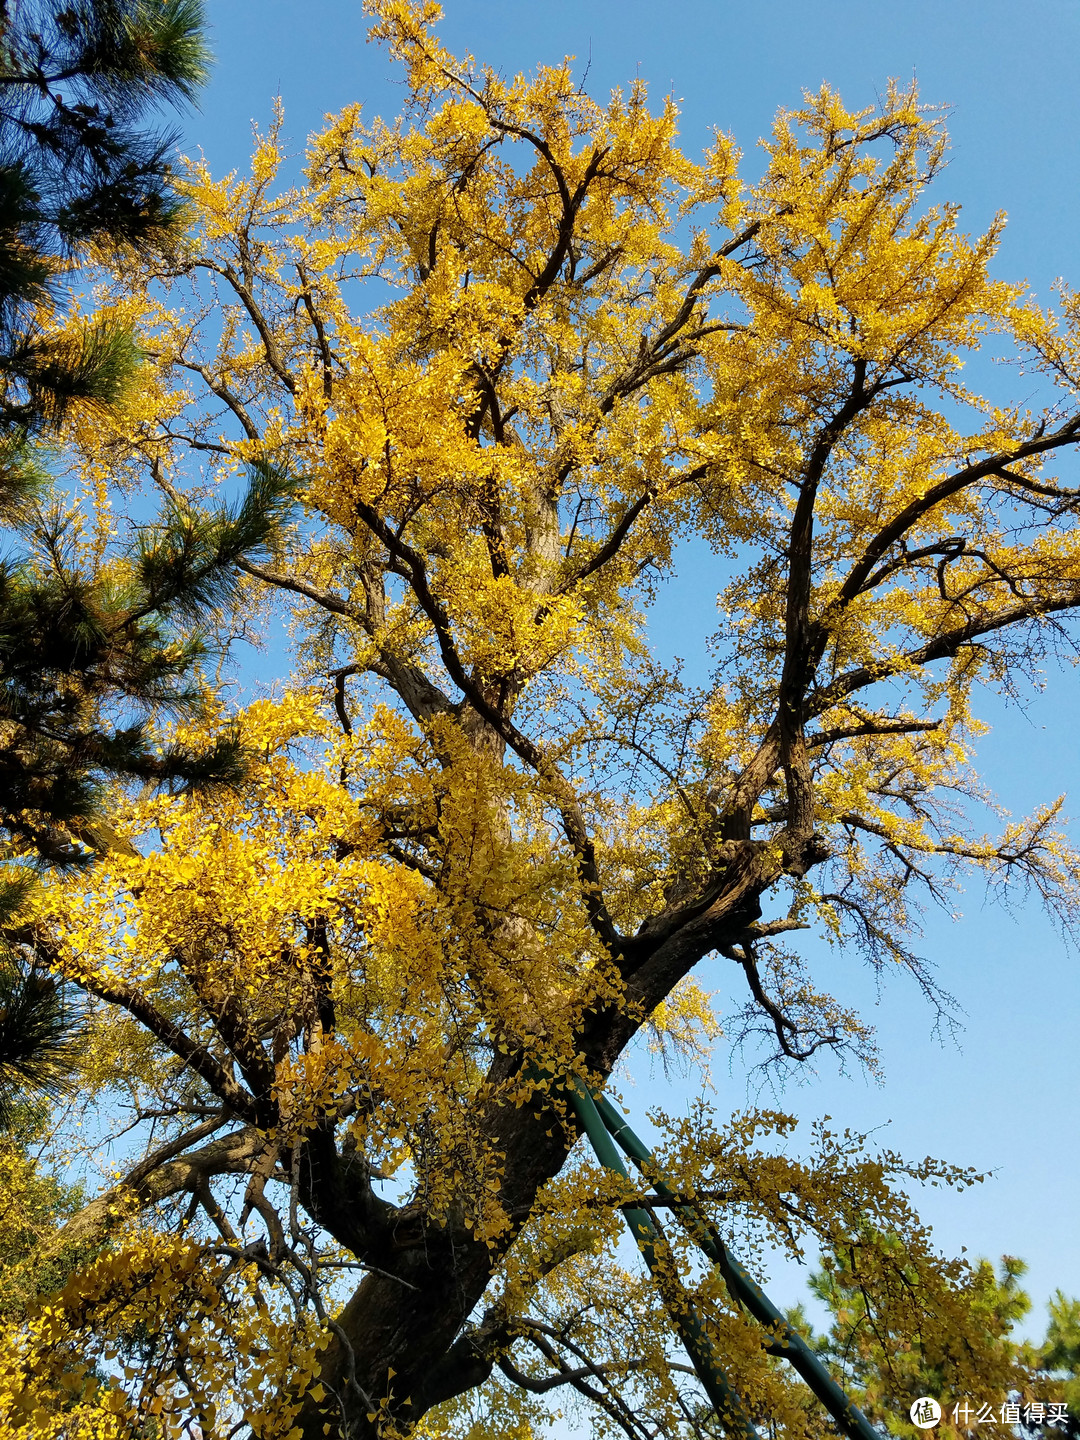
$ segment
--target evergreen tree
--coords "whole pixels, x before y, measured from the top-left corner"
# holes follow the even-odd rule
[[[97,817],[101,786],[115,778],[185,786],[237,774],[239,751],[228,737],[202,753],[155,745],[149,721],[161,710],[188,713],[200,706],[201,623],[227,599],[231,563],[261,550],[289,490],[275,470],[258,466],[240,506],[208,513],[172,504],[130,552],[89,568],[80,551],[70,511],[50,486],[50,461],[70,415],[111,406],[131,383],[140,362],[130,334],[105,315],[84,322],[72,317],[68,277],[90,251],[148,250],[169,237],[181,218],[166,162],[172,139],[144,126],[145,113],[161,101],[189,100],[206,71],[202,0],[0,0],[0,517],[9,525],[9,556],[0,559],[0,825],[11,857],[64,865],[91,859],[105,841]],[[26,1084],[48,1089],[56,1083],[67,1043],[60,996],[52,982],[23,970],[15,953],[0,954],[0,1116]],[[26,889],[17,874],[0,887],[0,915],[10,922]]]
[[[915,1274],[902,1260],[887,1270],[867,1267],[868,1247],[853,1245],[825,1257],[822,1268],[810,1278],[810,1289],[832,1317],[827,1333],[815,1333],[800,1306],[789,1314],[852,1398],[884,1434],[913,1437],[919,1432],[908,1420],[909,1405],[920,1396],[936,1397],[943,1408],[942,1434],[978,1429],[975,1417],[986,1396],[978,1392],[961,1337],[946,1323],[931,1336],[915,1329],[914,1340],[903,1341],[882,1331],[872,1303],[887,1274],[896,1285],[912,1284]],[[1011,1433],[1067,1440],[1079,1434],[1080,1385],[1080,1301],[1067,1299],[1060,1289],[1048,1307],[1048,1327],[1041,1345],[1020,1341],[1012,1333],[1031,1310],[1031,1300],[1021,1283],[1027,1268],[1022,1260],[1004,1255],[997,1270],[984,1259],[938,1296],[938,1307],[943,1313],[956,1304],[982,1321],[985,1351],[998,1353],[1002,1367],[1015,1366],[1012,1394],[1020,1413]],[[1051,1404],[1067,1406],[1064,1419],[1051,1419]],[[899,1249],[878,1237],[877,1245],[886,1252]]]
[[[169,187],[167,155],[172,139],[138,126],[144,111],[159,101],[189,99],[207,71],[201,0],[31,0],[0,0],[0,477],[0,494],[8,506],[39,486],[42,473],[27,442],[57,427],[73,403],[103,404],[115,398],[136,360],[130,337],[108,322],[67,328],[53,324],[63,307],[62,275],[90,244],[147,246],[177,221],[178,204]]]
[[[1044,1341],[1039,1351],[1039,1361],[1042,1369],[1060,1378],[1061,1390],[1069,1410],[1069,1434],[1074,1437],[1080,1434],[1080,1299],[1068,1297],[1059,1289],[1048,1303],[1048,1325]]]

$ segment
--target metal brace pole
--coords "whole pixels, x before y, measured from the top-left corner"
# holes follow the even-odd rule
[[[691,1302],[687,1299],[684,1314],[676,1314],[669,1305],[669,1313],[700,1380],[726,1433],[735,1440],[761,1440],[739,1397],[716,1362],[704,1323]],[[574,1077],[567,1077],[565,1087],[578,1118],[601,1164],[625,1180],[630,1179],[587,1087]],[[670,1282],[670,1274],[664,1275],[665,1264],[660,1252],[665,1246],[653,1220],[645,1210],[632,1205],[623,1205],[622,1213],[650,1271],[662,1288]]]
[[[772,1303],[694,1207],[679,1198],[658,1176],[654,1157],[612,1104],[602,1095],[595,1099],[595,1110],[603,1124],[629,1157],[646,1173],[657,1194],[686,1225],[698,1246],[717,1265],[733,1299],[776,1336],[777,1348],[773,1351],[789,1361],[842,1429],[853,1440],[881,1440],[880,1434],[834,1380],[803,1338]]]

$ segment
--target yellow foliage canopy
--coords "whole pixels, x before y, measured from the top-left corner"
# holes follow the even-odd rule
[[[640,85],[600,106],[581,92],[567,64],[509,80],[445,52],[429,29],[436,7],[373,0],[374,30],[408,70],[409,104],[392,126],[347,109],[311,141],[303,183],[282,189],[277,131],[260,140],[248,177],[218,181],[194,164],[184,187],[197,225],[179,250],[110,281],[110,303],[139,320],[152,362],[117,427],[79,436],[88,483],[156,484],[180,506],[197,461],[207,487],[264,458],[304,476],[304,507],[281,554],[245,569],[253,611],[272,592],[293,604],[301,670],[293,690],[232,717],[254,761],[245,786],[199,798],[117,799],[115,830],[130,841],[42,899],[32,925],[37,950],[95,999],[86,1097],[125,1095],[158,1126],[146,1155],[55,1240],[101,1251],[14,1339],[1,1381],[45,1436],[86,1413],[85,1434],[130,1434],[139,1414],[225,1436],[241,1416],[258,1436],[533,1434],[544,1393],[575,1393],[593,1407],[595,1433],[690,1435],[695,1412],[658,1294],[613,1254],[620,1190],[582,1159],[558,1078],[573,1070],[602,1087],[637,1031],[707,1048],[717,1030],[693,968],[718,954],[746,972],[750,1012],[788,1061],[869,1038],[777,938],[812,927],[884,964],[912,966],[913,900],[967,870],[1033,885],[1063,917],[1075,915],[1078,868],[1049,808],[993,837],[970,829],[975,687],[1020,679],[1080,601],[1079,496],[1044,467],[1080,439],[1080,304],[1065,291],[1056,317],[988,272],[1001,224],[975,239],[925,197],[945,155],[940,121],[895,88],[876,112],[849,113],[827,88],[775,123],[760,184],[747,186],[726,136],[697,164],[678,152],[674,106],[652,114]],[[811,1162],[790,1158],[785,1117],[765,1114],[718,1127],[704,1110],[693,1127],[665,1122],[667,1167],[721,1229],[756,1247],[845,1249],[889,1355],[919,1347],[955,1393],[1006,1394],[1020,1373],[985,1318],[979,1274],[935,1256],[895,1178],[970,1179],[928,1162],[914,1171],[823,1130]],[[716,676],[698,692],[652,660],[643,627],[654,585],[692,535],[722,556]],[[824,1434],[824,1421],[713,1275],[697,1270],[673,1233],[673,1263],[706,1317],[715,1350],[755,1414],[795,1437]],[[990,337],[1046,380],[1047,409],[996,408],[964,387],[961,362]],[[103,1378],[75,1402],[53,1326],[78,1355],[92,1307]]]

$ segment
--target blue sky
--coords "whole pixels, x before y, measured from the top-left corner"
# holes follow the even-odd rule
[[[918,81],[924,100],[949,107],[953,152],[936,197],[963,205],[965,229],[981,230],[1001,208],[1011,217],[996,269],[1003,278],[1025,278],[1043,298],[1057,276],[1080,273],[1080,91],[1074,67],[1080,44],[1079,0],[908,0],[892,5],[859,0],[670,1],[664,7],[638,0],[547,0],[546,4],[448,0],[440,35],[453,51],[467,50],[509,73],[575,53],[596,98],[641,76],[656,98],[671,92],[681,103],[683,144],[692,155],[706,144],[713,126],[733,133],[754,168],[753,147],[779,107],[798,105],[802,90],[829,81],[849,104],[872,105],[890,77]],[[930,1190],[919,1201],[945,1249],[1025,1257],[1037,1310],[1030,1331],[1041,1333],[1043,1301],[1057,1286],[1080,1295],[1080,1248],[1074,1239],[1080,1174],[1074,1100],[1080,1089],[1080,973],[1076,958],[1035,908],[1004,914],[973,889],[964,898],[964,917],[930,916],[920,948],[967,1014],[958,1044],[933,1035],[933,1017],[914,985],[894,981],[880,994],[852,956],[827,955],[825,973],[844,1001],[860,1003],[879,1031],[886,1083],[839,1076],[829,1067],[782,1095],[782,1104],[807,1120],[828,1112],[841,1128],[877,1129],[880,1141],[917,1159],[929,1154],[995,1172],[985,1184],[957,1197]],[[184,118],[184,147],[203,151],[216,174],[246,163],[252,120],[266,125],[277,93],[284,100],[287,134],[297,152],[325,114],[359,99],[369,115],[395,115],[402,91],[383,51],[365,44],[366,25],[358,0],[207,0],[218,66],[197,113]],[[1072,814],[1080,816],[1077,673],[1052,673],[1025,713],[991,701],[985,711],[994,728],[981,747],[985,777],[1015,815],[1066,790]],[[657,601],[652,638],[660,655],[677,653],[702,674],[705,650],[682,641],[696,618],[708,634],[718,582],[706,553],[692,550]],[[689,1102],[685,1086],[640,1061],[631,1100],[637,1121],[651,1103],[674,1111]],[[714,1070],[719,1105],[747,1103],[746,1066],[719,1053]],[[778,1267],[771,1288],[779,1304],[799,1299],[802,1277],[792,1267]],[[713,961],[704,983],[726,987],[728,962]]]

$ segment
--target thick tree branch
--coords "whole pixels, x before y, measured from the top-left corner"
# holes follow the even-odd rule
[[[868,719],[857,724],[812,733],[806,737],[807,750],[819,749],[846,739],[907,734],[941,730],[942,720],[922,721],[896,721]]]
[[[567,1368],[540,1379],[527,1375],[515,1366],[507,1354],[497,1361],[499,1369],[515,1384],[533,1394],[545,1394],[567,1384],[576,1385],[579,1380],[590,1378],[604,1378],[612,1374],[623,1374],[643,1367],[641,1361],[629,1361],[607,1364],[590,1364],[574,1369]]]
[[[187,1192],[197,1192],[215,1175],[248,1174],[264,1147],[265,1141],[253,1127],[246,1127],[176,1159],[176,1145],[188,1146],[209,1130],[204,1126],[193,1129],[139,1162],[119,1184],[91,1201],[67,1221],[48,1242],[48,1253],[56,1254],[70,1247],[92,1245],[99,1242],[136,1210],[144,1209]]]
[[[261,433],[237,395],[221,380],[216,380],[207,366],[178,358],[175,363],[187,370],[199,375],[209,390],[225,404],[238,420],[248,439],[257,442],[261,440]]]
[[[235,1060],[254,1100],[258,1122],[266,1127],[276,1122],[277,1114],[273,1094],[275,1071],[273,1063],[261,1046],[234,986],[213,974],[213,967],[194,945],[175,952],[175,962]]]
[[[967,465],[953,474],[942,478],[903,508],[868,543],[861,558],[851,569],[840,590],[837,603],[839,607],[846,606],[865,588],[875,568],[891,546],[937,506],[969,486],[1002,473],[1011,464],[1080,442],[1080,414],[1072,417],[1056,430],[1021,443],[1009,452],[999,452],[981,461]],[[1015,483],[1019,477],[1009,474],[1009,479]]]
[[[927,665],[937,660],[954,656],[960,649],[978,639],[1018,624],[1080,607],[1080,582],[1066,598],[1054,601],[1036,599],[987,616],[977,617],[895,657],[872,664],[860,666],[839,676],[821,689],[811,693],[807,706],[808,715],[819,715],[855,691],[904,672],[912,667]]]
[[[212,1091],[233,1113],[252,1124],[256,1122],[258,1109],[256,1100],[250,1093],[239,1086],[206,1047],[191,1040],[183,1030],[159,1011],[137,987],[122,981],[84,973],[77,976],[77,983],[90,993],[124,1009],[130,1014],[186,1065],[202,1078]]]
[[[285,363],[271,326],[258,304],[250,287],[230,263],[226,262],[217,263],[204,258],[196,262],[196,266],[223,277],[235,292],[258,331],[267,363],[289,393],[295,395],[297,385]]]
[[[333,378],[332,355],[325,327],[316,307],[308,275],[303,264],[298,262],[296,266],[301,285],[300,296],[315,334],[322,375],[323,395],[328,402],[333,396]]]
[[[356,605],[331,592],[322,590],[297,576],[285,575],[243,559],[237,562],[239,569],[266,584],[285,591],[302,596],[330,613],[344,617],[362,625],[365,619],[364,612]]]
[[[834,449],[852,421],[871,404],[877,389],[866,385],[867,364],[859,358],[853,362],[851,386],[847,398],[822,429],[808,457],[790,527],[788,543],[788,574],[785,615],[785,652],[777,704],[777,722],[788,797],[788,830],[797,842],[810,837],[814,827],[814,807],[811,776],[803,732],[803,698],[815,668],[818,637],[810,623],[809,610],[813,572],[814,515],[818,489]]]
[[[482,689],[466,671],[457,652],[449,617],[444,607],[431,590],[423,557],[403,540],[366,502],[356,501],[357,514],[386,547],[391,558],[400,561],[406,569],[413,592],[434,629],[440,655],[447,672],[477,714],[550,786],[562,819],[564,832],[578,859],[583,900],[595,931],[612,955],[617,953],[621,941],[602,896],[594,844],[588,832],[576,795],[550,756],[519,730],[512,720],[488,700]]]

